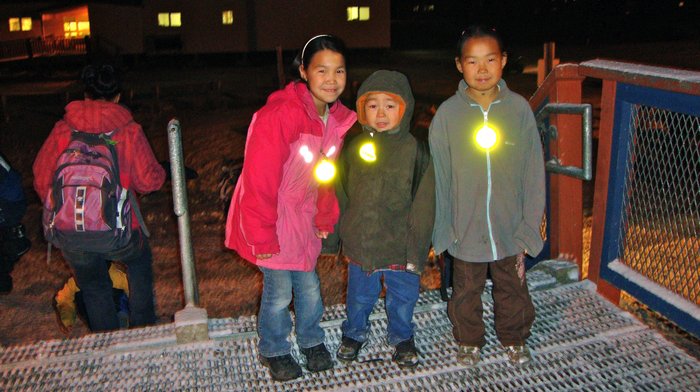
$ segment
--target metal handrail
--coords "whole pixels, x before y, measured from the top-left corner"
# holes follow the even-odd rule
[[[537,125],[541,133],[546,136],[546,141],[558,138],[558,131],[555,125],[546,126],[545,121],[552,114],[580,114],[582,117],[582,133],[583,141],[582,146],[583,152],[582,163],[582,167],[562,165],[560,160],[554,155],[545,163],[546,170],[550,172],[562,174],[584,180],[592,180],[592,106],[588,104],[554,103],[548,103],[537,112],[536,117]],[[545,142],[544,147],[548,148],[549,143]]]

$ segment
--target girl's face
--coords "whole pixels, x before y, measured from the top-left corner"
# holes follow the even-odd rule
[[[461,57],[455,58],[456,66],[465,81],[469,87],[468,94],[473,94],[483,96],[491,96],[497,92],[497,83],[501,80],[503,69],[506,64],[507,58],[506,54],[502,52],[497,40],[491,37],[475,37],[467,40],[462,46]]]
[[[308,66],[300,65],[299,70],[302,77],[307,83],[319,115],[323,115],[326,105],[331,104],[337,100],[344,90],[346,83],[346,73],[344,55],[327,49],[324,49],[314,54]]]

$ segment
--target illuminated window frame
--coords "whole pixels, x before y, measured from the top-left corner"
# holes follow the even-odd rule
[[[22,17],[20,21],[21,27],[21,31],[31,31],[32,29],[32,18],[30,17]]]
[[[9,27],[9,31],[12,32],[17,32],[21,31],[21,29],[20,18],[16,17],[13,17],[8,19]]]
[[[366,21],[370,20],[370,7],[366,6],[351,6],[347,8],[347,21],[351,22],[354,21]]]
[[[181,16],[181,12],[162,12],[157,14],[157,18],[158,26],[163,27],[182,27]]]
[[[225,25],[232,25],[234,21],[234,15],[232,10],[223,10],[222,13],[222,24]]]
[[[66,18],[63,23],[64,27],[64,37],[68,39],[73,38],[81,38],[90,35],[90,22],[84,20],[80,21],[74,19],[76,18]]]

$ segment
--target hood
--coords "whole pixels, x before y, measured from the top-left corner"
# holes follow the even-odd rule
[[[133,118],[129,110],[125,107],[115,103],[102,100],[87,100],[73,101],[67,105],[64,119],[71,128],[82,132],[91,133],[107,133],[123,127],[132,122]]]
[[[370,75],[362,84],[358,91],[358,98],[356,104],[356,109],[358,116],[358,120],[363,126],[363,131],[368,132],[375,131],[366,125],[366,119],[364,111],[364,103],[368,94],[380,92],[400,97],[405,105],[400,123],[397,130],[392,130],[382,133],[401,135],[405,135],[409,133],[415,102],[408,79],[404,74],[395,71],[383,70],[379,70]]]

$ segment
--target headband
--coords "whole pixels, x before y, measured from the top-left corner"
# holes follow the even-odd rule
[[[304,46],[303,47],[301,54],[301,58],[300,59],[303,66],[304,64],[304,57],[305,51],[308,45],[314,40],[318,38],[326,36],[327,37],[331,37],[331,35],[325,34],[320,34],[322,35],[317,35],[308,40]]]

